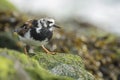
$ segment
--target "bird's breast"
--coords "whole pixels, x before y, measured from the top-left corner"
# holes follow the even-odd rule
[[[53,33],[52,31],[46,30],[44,29],[40,30],[40,33],[38,33],[37,34],[36,29],[30,29],[29,31],[24,34],[24,36],[19,36],[20,40],[25,43],[29,45],[36,46],[46,45],[52,37]]]
[[[32,38],[28,38],[30,39],[23,37],[19,36],[20,40],[26,44],[29,45],[33,46],[37,46],[46,45],[48,42],[48,40],[46,39],[42,41],[35,40]]]

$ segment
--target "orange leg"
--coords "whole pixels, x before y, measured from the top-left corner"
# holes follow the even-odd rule
[[[25,45],[24,50],[24,52],[27,56],[28,53]]]
[[[46,53],[51,54],[57,54],[55,52],[51,52],[47,49],[46,49],[44,45],[41,46]]]

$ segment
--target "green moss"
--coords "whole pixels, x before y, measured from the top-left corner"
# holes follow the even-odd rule
[[[40,64],[39,65],[38,61],[27,56],[22,53],[12,50],[4,49],[1,48],[0,51],[0,64],[3,66],[0,66],[0,80],[17,80],[15,79],[24,80],[30,79],[35,80],[73,80],[70,78],[61,76],[57,76],[52,74],[48,71],[42,68]]]
[[[32,58],[37,60],[41,66],[50,71],[51,73],[62,76],[66,76],[76,79],[85,80],[89,79],[87,80],[94,80],[94,78],[90,73],[85,70],[84,65],[82,61],[81,57],[77,56],[78,55],[66,54],[58,53],[55,55],[48,54],[39,52],[36,53],[38,54],[33,57]]]
[[[59,53],[55,55],[48,54],[44,53],[37,53],[37,55],[32,58],[34,58],[39,61],[40,65],[41,65],[45,68],[47,68],[51,69],[55,66],[62,63],[66,64],[75,65],[82,67],[84,67],[82,60],[79,56],[70,54],[61,54],[63,53],[59,54]]]
[[[94,80],[94,77],[88,72],[84,69],[84,65],[81,58],[79,56],[70,54],[59,54],[59,53],[55,55],[47,54],[40,52],[36,53],[38,54],[32,57],[29,57],[24,54],[14,50],[4,49],[1,48],[0,51],[0,63],[4,65],[0,66],[0,70],[2,70],[1,76],[0,77],[4,79],[3,80],[7,79],[11,80],[15,80],[17,77],[20,80],[30,80],[28,79],[35,80],[72,80],[71,78],[75,79],[86,80]],[[62,70],[62,73],[58,73],[61,72]],[[9,76],[10,78],[10,79],[8,78]],[[54,73],[55,72],[57,73]]]
[[[44,69],[40,67],[38,62],[36,60],[32,60],[32,61],[34,64],[33,63],[34,67],[32,66],[26,68],[26,69],[32,77],[32,80],[36,80],[37,77],[39,80],[71,80],[71,79],[66,77],[54,76]],[[34,74],[33,75],[33,73],[34,73]]]
[[[15,6],[12,4],[7,0],[0,0],[0,11],[8,11],[6,10],[11,11],[16,10]]]
[[[4,57],[0,56],[0,80],[6,80],[9,76],[9,79],[13,79],[13,75],[15,74],[14,65],[13,67],[13,62],[8,59]]]

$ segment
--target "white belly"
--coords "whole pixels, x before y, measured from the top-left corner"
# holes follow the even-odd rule
[[[20,40],[26,44],[29,45],[34,46],[38,46],[45,45],[49,42],[48,41],[47,39],[43,41],[38,41],[31,38],[27,39],[29,38],[26,38],[19,36]]]

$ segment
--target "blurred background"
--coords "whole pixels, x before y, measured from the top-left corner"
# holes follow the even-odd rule
[[[95,76],[96,80],[120,80],[120,23],[119,25],[120,17],[120,1],[118,0],[28,0],[0,0],[0,47],[3,48],[7,48],[22,51],[22,47],[20,42],[19,42],[17,37],[12,34],[15,28],[19,27],[21,25],[26,21],[29,19],[34,19],[34,18],[38,19],[43,17],[47,17],[54,18],[57,24],[59,24],[62,28],[62,30],[59,30],[55,31],[55,35],[51,41],[46,47],[52,51],[56,51],[61,53],[59,54],[72,54],[80,56],[83,59],[85,66],[86,69]]]
[[[55,17],[57,19],[61,19],[63,20],[67,18],[74,18],[72,17],[79,19],[79,17],[82,21],[91,23],[99,27],[108,31],[113,32],[117,34],[120,34],[120,23],[119,25],[120,17],[120,1],[118,0],[43,0],[45,1],[37,0],[34,1],[32,0],[27,1],[23,0],[9,0],[16,5],[18,9],[25,13],[42,14],[50,15],[51,17]]]

